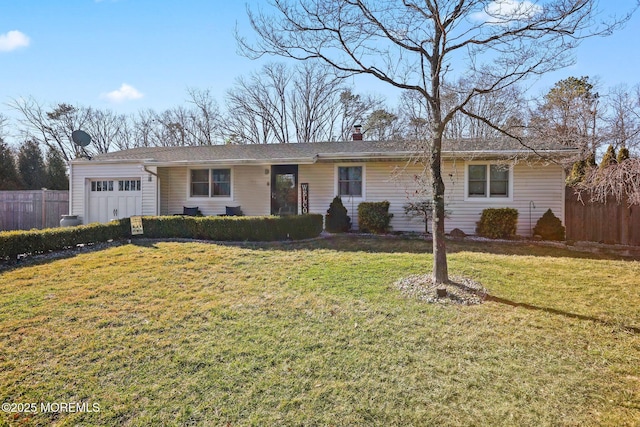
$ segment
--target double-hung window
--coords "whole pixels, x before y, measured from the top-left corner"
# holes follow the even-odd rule
[[[231,173],[230,169],[211,169],[211,181],[212,185],[211,194],[212,197],[229,197],[231,194]]]
[[[231,197],[231,170],[227,168],[219,168],[214,169],[190,169],[190,197]]]
[[[467,197],[472,198],[510,198],[510,178],[511,180],[510,167],[507,165],[493,164],[469,164],[467,171]]]
[[[363,166],[338,166],[338,195],[342,197],[346,196],[357,197],[363,197]]]

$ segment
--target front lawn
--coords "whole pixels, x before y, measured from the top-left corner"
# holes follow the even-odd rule
[[[0,425],[230,425],[276,425],[601,426],[640,426],[640,262],[521,244],[449,243],[450,273],[482,282],[491,297],[477,306],[430,304],[404,297],[393,285],[396,280],[431,269],[430,243],[417,240],[345,236],[300,243],[231,245],[191,242],[141,241],[0,271],[0,404]],[[29,414],[19,404],[37,404]]]

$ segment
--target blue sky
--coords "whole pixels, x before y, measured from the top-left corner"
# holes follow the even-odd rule
[[[30,97],[47,106],[62,102],[78,105],[106,108],[125,113],[151,108],[159,111],[183,104],[187,97],[187,88],[210,89],[221,106],[225,91],[232,87],[235,78],[258,70],[262,64],[237,55],[234,34],[236,23],[243,33],[249,35],[244,1],[226,0],[0,0],[0,114],[13,115],[6,104],[13,98]],[[532,91],[545,92],[558,80],[571,76],[599,77],[604,88],[626,82],[630,86],[640,83],[640,15],[636,14],[623,30],[608,38],[589,39],[578,49],[576,65],[531,83]],[[390,105],[396,102],[397,92],[369,78],[354,80],[356,93],[377,93],[385,95]],[[631,0],[601,1],[607,12],[617,12],[632,4]],[[252,5],[260,0],[248,0]]]

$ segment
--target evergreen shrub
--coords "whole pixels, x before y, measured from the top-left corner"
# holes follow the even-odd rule
[[[348,232],[351,228],[351,218],[347,214],[347,210],[344,206],[340,197],[336,196],[331,203],[325,218],[325,227],[327,231],[333,233]]]
[[[361,232],[383,233],[388,232],[390,221],[393,215],[388,213],[390,204],[387,200],[382,202],[363,202],[358,205],[358,226]]]
[[[537,221],[536,225],[533,229],[533,234],[540,236],[544,240],[552,240],[561,241],[565,239],[565,227],[562,225],[561,220],[554,215],[551,209],[548,209],[541,218]]]
[[[480,221],[477,222],[476,232],[479,236],[491,238],[510,238],[516,235],[518,215],[518,210],[511,208],[490,208],[482,210]]]

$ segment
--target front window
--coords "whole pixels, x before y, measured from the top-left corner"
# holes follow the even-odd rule
[[[209,197],[209,173],[208,169],[200,169],[198,170],[191,170],[191,186],[190,197]]]
[[[190,197],[231,197],[231,170],[227,168],[228,169],[192,169],[190,172]]]
[[[362,197],[362,166],[353,166],[351,167],[338,167],[338,191],[340,196],[345,196]]]
[[[508,166],[500,165],[490,165],[490,197],[509,197],[509,170]]]
[[[493,164],[489,165],[485,164],[473,164],[468,166],[467,195],[471,198],[505,198],[509,197],[509,191],[510,169],[508,165],[503,165]]]
[[[486,165],[469,165],[468,170],[468,193],[469,197],[486,197],[487,178],[486,169]]]
[[[231,194],[231,176],[230,169],[211,169],[212,185],[212,197],[220,196],[224,196],[229,197]]]

